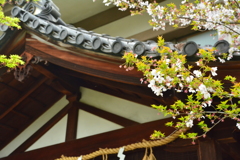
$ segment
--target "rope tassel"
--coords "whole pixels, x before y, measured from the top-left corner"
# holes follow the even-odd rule
[[[144,158],[143,156],[143,160],[157,160],[154,155],[152,149],[152,147],[149,148],[150,149],[150,153],[148,157],[148,147],[147,149],[146,147]]]

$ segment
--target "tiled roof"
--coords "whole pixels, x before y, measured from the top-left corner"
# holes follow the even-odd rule
[[[13,7],[12,12],[12,16],[17,17],[29,28],[47,36],[53,39],[81,48],[118,56],[122,56],[125,51],[132,51],[139,56],[144,55],[154,57],[158,57],[159,55],[156,50],[158,44],[154,41],[150,40],[144,42],[133,39],[126,39],[119,37],[113,37],[108,35],[95,33],[91,31],[84,30],[84,29],[75,27],[65,23],[61,18],[61,14],[58,7],[50,0],[41,0],[38,2],[33,2],[25,3],[25,1],[21,1],[17,2],[18,6]],[[173,50],[177,50],[180,54],[184,54],[191,59],[192,58],[197,58],[196,52],[197,54],[199,47],[195,42],[191,41],[184,44],[177,45],[170,42],[164,44],[169,47]],[[215,54],[219,57],[220,53],[224,53],[228,51],[230,44],[226,41],[222,40],[212,45],[217,48],[220,52]],[[0,28],[1,31],[7,31],[7,27],[3,25]],[[0,40],[4,38],[4,34],[0,39]],[[235,55],[236,56],[240,55],[237,52]],[[204,47],[209,49],[209,46]]]

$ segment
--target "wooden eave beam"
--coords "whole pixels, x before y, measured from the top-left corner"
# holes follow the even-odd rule
[[[28,149],[33,143],[34,143],[43,135],[53,126],[67,114],[69,109],[72,107],[73,103],[69,103],[53,117],[39,129],[31,136],[17,148],[9,155],[13,155],[21,153]]]
[[[140,124],[140,123],[133,121],[123,117],[117,115],[100,109],[83,103],[79,102],[78,103],[79,110],[80,109],[90,113],[102,118],[103,118],[117,124],[122,126],[125,127],[136,125]]]
[[[154,102],[164,104],[172,104],[172,103],[176,97],[174,97],[174,95],[170,93],[166,93],[164,97],[156,96],[150,89],[146,87],[146,85],[140,83],[140,80],[137,84],[139,85],[134,85],[118,82],[100,78],[87,75],[79,73],[77,73],[73,71],[62,68],[61,70],[59,69],[60,72],[66,75],[74,76],[78,78],[80,78],[81,86],[83,86],[89,88],[89,87],[95,90],[95,88],[97,89],[99,84],[111,88],[115,89],[119,89],[122,91],[129,93],[130,96],[131,94],[131,97],[124,96],[124,95],[118,92],[116,92],[115,96],[123,98],[128,100],[147,105],[153,104],[156,104],[151,102]],[[81,79],[85,81],[89,81],[93,83],[96,87],[91,87],[91,85],[85,84],[83,83],[85,82],[81,82]],[[142,102],[142,100],[140,99],[142,98],[150,100],[150,104],[148,103]],[[108,94],[114,94],[113,91],[105,90],[107,91],[102,90],[102,91],[107,93]],[[136,97],[134,98],[133,94],[139,95],[141,98]],[[57,68],[56,70],[55,68],[56,72],[58,72]]]
[[[34,84],[34,85],[29,88],[30,89],[26,91],[15,103],[6,110],[0,115],[0,119],[1,119],[5,116],[10,112],[19,104],[32,93],[40,86],[49,78],[46,77],[42,77],[38,79]]]
[[[143,97],[136,97],[131,94],[128,94],[124,92],[120,92],[115,90],[106,89],[106,87],[104,86],[100,86],[95,84],[94,86],[89,84],[82,83],[82,85],[80,86],[90,89],[103,93],[107,94],[120,98],[131,101],[137,103],[144,105],[149,106],[152,104],[157,104],[161,102],[156,99],[154,99]]]
[[[41,58],[59,66],[82,73],[94,76],[112,80],[126,83],[131,84],[135,84],[139,82],[139,78],[141,77],[141,73],[136,70],[132,71],[131,70],[131,74],[127,72],[123,69],[119,68],[119,66],[121,63],[119,57],[119,62],[115,62],[111,60],[103,59],[109,56],[94,57],[95,53],[90,56],[80,52],[91,52],[86,50],[82,50],[78,52],[72,51],[68,51],[66,46],[64,50],[63,49],[56,45],[49,45],[45,43],[43,43],[35,39],[29,38],[26,43],[26,49],[25,51],[31,54],[36,56],[40,56]],[[116,59],[116,57],[113,58]]]
[[[15,159],[20,160],[32,159],[37,160],[52,160],[61,157],[61,155],[70,156],[77,156],[81,155],[88,154],[101,148],[109,148],[120,147],[129,144],[138,142],[144,139],[149,141],[149,137],[153,132],[155,130],[159,130],[164,131],[167,135],[173,132],[174,130],[173,128],[164,126],[166,125],[164,124],[172,119],[163,119],[157,121],[145,123],[143,124],[132,126],[117,130],[92,136],[63,143],[58,144],[43,148],[30,151],[16,155],[12,155],[5,158],[0,158],[0,160],[11,160]]]

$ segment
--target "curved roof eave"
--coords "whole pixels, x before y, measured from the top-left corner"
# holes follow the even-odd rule
[[[14,17],[18,17],[23,22],[23,26],[28,34],[26,40],[26,51],[34,55],[39,56],[50,62],[75,71],[107,79],[133,84],[139,83],[139,78],[143,75],[135,70],[129,73],[124,70],[119,68],[118,66],[125,62],[119,58],[127,51],[132,51],[139,56],[145,55],[157,58],[159,55],[156,50],[157,46],[157,42],[151,41],[142,42],[134,39],[126,39],[119,37],[113,37],[88,31],[81,28],[76,28],[65,23],[61,18],[60,12],[57,6],[51,1],[40,0],[39,2],[24,3],[20,2],[19,6],[14,6],[11,13]],[[195,42],[188,42],[183,48],[180,54],[186,54],[187,58],[194,60],[198,59],[197,53],[198,47]],[[219,63],[213,63],[221,68],[235,68],[238,63],[230,63],[230,65],[222,65]],[[174,50],[176,48],[173,43],[166,43],[167,46]]]

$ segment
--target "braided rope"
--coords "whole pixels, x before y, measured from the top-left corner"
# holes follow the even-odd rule
[[[168,136],[162,139],[154,141],[149,141],[143,140],[143,142],[140,142],[131,144],[124,146],[124,151],[128,151],[140,148],[144,148],[160,146],[167,144],[173,141],[178,138],[180,134],[185,132],[190,128],[183,128],[185,129],[177,130]],[[86,155],[84,155],[82,156],[82,160],[86,160],[91,159],[98,156],[103,155],[112,154],[116,154],[120,151],[119,150],[121,147],[117,148],[108,148],[102,149],[100,148],[99,150]],[[61,158],[55,159],[58,160],[78,160],[79,157],[66,157],[62,155]]]

